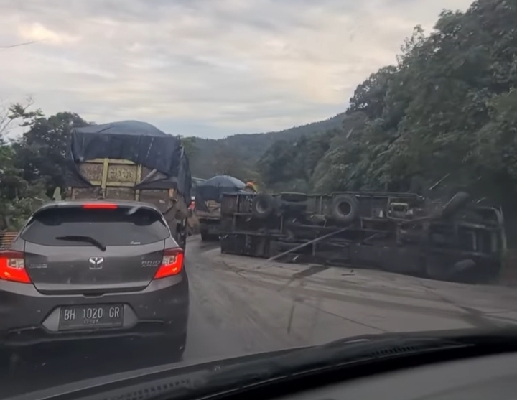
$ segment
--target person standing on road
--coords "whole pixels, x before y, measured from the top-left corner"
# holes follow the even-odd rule
[[[246,191],[255,193],[257,192],[257,188],[254,182],[252,181],[248,181],[244,189]]]

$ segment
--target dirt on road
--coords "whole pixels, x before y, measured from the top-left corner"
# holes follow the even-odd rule
[[[244,257],[221,254],[217,245],[204,246],[192,238],[191,252],[196,254],[196,267],[189,269],[194,295],[200,302],[200,310],[223,326],[236,318],[241,321],[241,328],[249,332],[245,340],[252,340],[254,344],[267,343],[266,347],[275,343],[275,347],[286,345],[323,343],[330,340],[354,335],[386,332],[498,327],[517,323],[517,291],[513,288],[485,285],[473,285],[442,282],[366,269],[350,269],[309,265],[284,264]],[[261,342],[259,335],[269,336],[271,340]]]
[[[447,283],[370,270],[358,270],[310,265],[283,264],[244,257],[221,255],[217,244],[202,243],[197,236],[188,238],[186,262],[190,285],[191,304],[187,345],[182,365],[248,354],[323,343],[336,339],[358,335],[388,332],[434,330],[503,326],[517,323],[517,291],[512,288],[482,285],[478,286]],[[3,395],[7,396],[90,378],[169,363],[172,357],[161,349],[153,347],[153,343],[135,339],[131,341],[114,340],[107,343],[93,343],[71,342],[65,346],[58,344],[44,352],[36,346],[31,357],[25,357],[12,364],[13,350],[0,347],[0,360],[4,366],[11,365],[9,370],[4,369],[0,383]]]

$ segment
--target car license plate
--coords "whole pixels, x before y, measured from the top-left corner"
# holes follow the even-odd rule
[[[123,326],[124,318],[124,306],[119,304],[110,304],[108,305],[91,305],[69,306],[64,306],[60,308],[59,330],[95,329],[100,328],[110,328]]]

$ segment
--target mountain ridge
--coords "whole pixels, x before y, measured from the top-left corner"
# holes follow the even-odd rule
[[[282,140],[293,141],[305,135],[310,135],[326,131],[332,129],[340,129],[345,117],[345,113],[340,113],[325,120],[313,122],[305,125],[297,126],[279,131],[275,131],[262,133],[244,134],[237,134],[219,139],[208,139],[195,137],[196,152],[191,159],[191,168],[193,175],[202,178],[208,178],[219,172],[217,167],[218,157],[229,157],[239,161],[244,160],[248,164],[255,163],[270,146],[277,141]]]

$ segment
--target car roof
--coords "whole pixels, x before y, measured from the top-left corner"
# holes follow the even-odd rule
[[[151,204],[137,201],[127,200],[105,199],[107,200],[89,200],[85,199],[83,200],[73,200],[55,201],[47,203],[41,206],[35,213],[49,209],[58,208],[68,208],[81,207],[86,204],[93,204],[97,203],[101,204],[105,203],[114,204],[124,208],[139,207],[147,209],[156,211],[162,213],[158,208]]]

